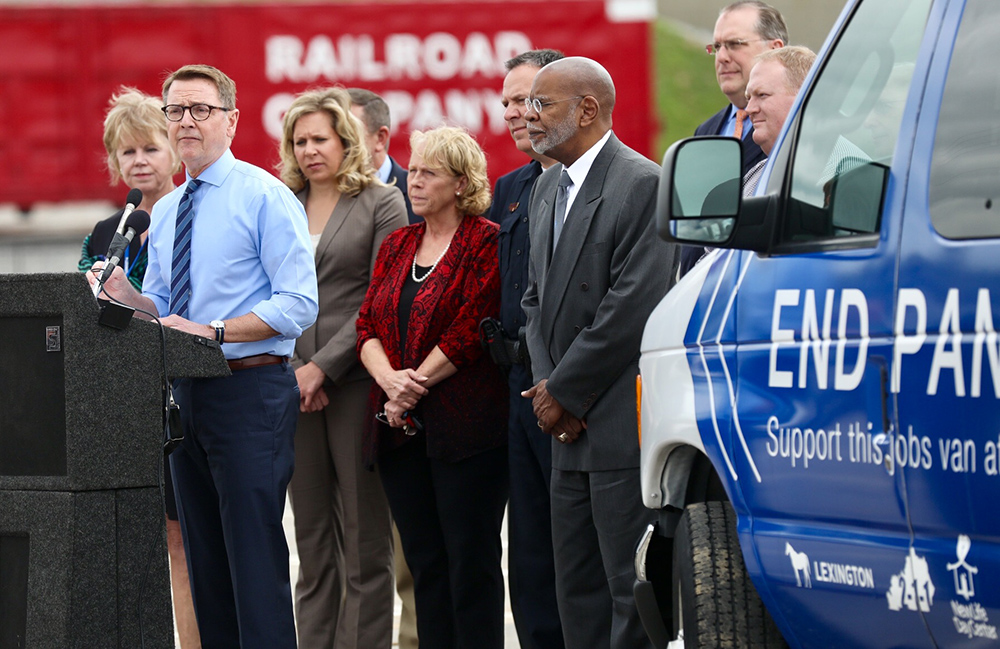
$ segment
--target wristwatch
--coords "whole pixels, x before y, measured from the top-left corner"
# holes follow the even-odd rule
[[[226,325],[223,320],[214,320],[209,323],[211,327],[213,327],[215,331],[215,340],[221,345],[224,341],[225,331]]]

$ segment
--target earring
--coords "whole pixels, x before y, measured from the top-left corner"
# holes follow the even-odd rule
[[[456,191],[455,195],[458,196],[460,196],[461,192],[457,191]]]

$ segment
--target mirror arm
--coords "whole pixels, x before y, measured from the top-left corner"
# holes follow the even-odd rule
[[[673,183],[677,154],[684,140],[682,140],[671,145],[665,153],[661,166],[661,178],[658,186],[657,201],[655,211],[657,231],[660,238],[666,241],[673,241],[670,232],[670,220],[672,209]]]
[[[748,250],[760,253],[767,254],[773,245],[774,235],[774,229],[780,209],[780,200],[779,195],[773,194],[742,199],[741,206],[734,230],[730,238],[721,247]]]

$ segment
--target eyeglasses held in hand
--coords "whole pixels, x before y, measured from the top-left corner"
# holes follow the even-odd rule
[[[411,436],[423,431],[424,427],[421,421],[410,411],[403,412],[403,431],[406,435]],[[386,413],[383,411],[375,415],[376,420],[388,426],[391,426]]]

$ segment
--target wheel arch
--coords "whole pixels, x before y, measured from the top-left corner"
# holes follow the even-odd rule
[[[661,483],[665,496],[665,504],[668,508],[682,512],[687,505],[713,501],[728,501],[732,504],[719,474],[708,456],[699,449],[689,445],[679,445],[670,452],[664,466]],[[666,518],[667,526],[662,531],[667,537],[672,537],[680,515]]]

